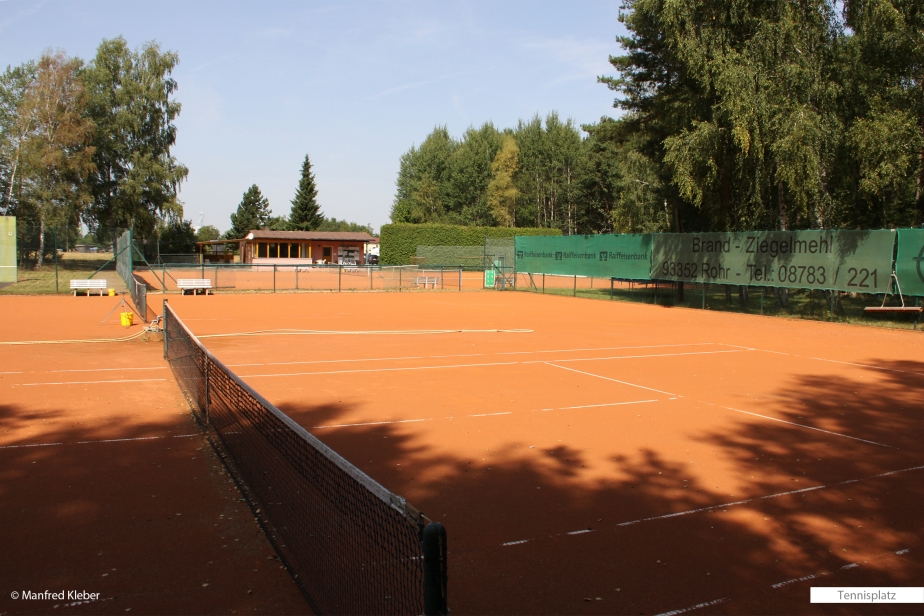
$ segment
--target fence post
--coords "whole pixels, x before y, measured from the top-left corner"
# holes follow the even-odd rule
[[[612,302],[614,291],[614,281],[611,277],[610,282],[610,299]]]
[[[338,292],[342,292],[342,285],[341,281],[342,275],[342,264],[338,263]]]
[[[574,275],[573,280],[573,297],[576,297],[576,275]]]
[[[545,291],[545,273],[542,273],[542,292],[544,295]]]
[[[705,280],[702,284],[702,309],[705,309],[706,287],[706,283]]]
[[[298,277],[299,269],[297,264],[295,267],[295,289],[298,290],[299,288],[299,284]]]
[[[373,290],[373,283],[372,266],[370,265],[366,267],[368,267],[369,277],[370,286],[370,290]]]
[[[444,284],[443,275],[444,267],[440,265],[440,286],[441,290],[444,289]]]
[[[400,292],[400,290],[402,286],[402,268],[401,266],[397,266],[399,271],[399,282],[398,289]]]
[[[461,264],[459,267],[459,273],[458,290],[462,292],[462,272],[463,270]]]
[[[760,314],[763,315],[764,311],[764,301],[765,287],[762,287],[761,289],[760,310]]]
[[[273,265],[273,291],[275,294],[276,290],[276,271],[277,267],[275,263]]]
[[[54,248],[54,252],[55,274],[56,294],[59,292],[58,269],[58,259],[57,236],[57,225],[53,226]]]

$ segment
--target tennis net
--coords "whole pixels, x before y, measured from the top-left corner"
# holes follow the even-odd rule
[[[446,535],[442,525],[430,522],[400,496],[393,494],[306,431],[240,379],[202,345],[164,301],[164,354],[200,425],[205,428],[268,537],[316,613],[357,614],[446,614]]]

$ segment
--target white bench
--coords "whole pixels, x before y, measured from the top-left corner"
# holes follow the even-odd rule
[[[70,289],[74,291],[74,296],[76,296],[78,290],[85,290],[88,296],[90,295],[90,291],[98,289],[100,292],[100,296],[104,295],[104,291],[106,291],[108,287],[107,280],[103,279],[96,280],[92,279],[85,279],[81,280],[77,279],[72,279],[70,282]]]
[[[439,281],[439,277],[433,276],[417,276],[415,282],[418,287],[422,286],[425,288],[432,284],[433,288],[435,289]]]
[[[177,279],[177,285],[182,294],[186,294],[186,291],[192,291],[192,294],[199,294],[200,291],[207,295],[211,292],[212,288],[211,279]]]

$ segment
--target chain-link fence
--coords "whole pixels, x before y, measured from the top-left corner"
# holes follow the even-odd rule
[[[865,309],[871,307],[901,305],[901,299],[894,295],[852,293],[824,290],[796,289],[700,283],[681,283],[670,281],[630,281],[597,277],[517,273],[515,288],[520,291],[615,301],[643,303],[665,307],[678,307],[864,324],[917,329],[921,321],[921,313],[895,314],[868,313]],[[910,298],[905,296],[906,305],[920,306],[923,300],[918,297]]]
[[[112,242],[122,234],[122,229],[100,229],[92,234],[82,235],[77,228],[51,225],[43,227],[35,225],[7,224],[4,233],[14,232],[14,244],[15,266],[12,270],[14,275],[6,275],[7,280],[0,288],[0,294],[42,294],[71,293],[71,280],[106,280],[106,288],[125,293],[128,289],[117,272]]]

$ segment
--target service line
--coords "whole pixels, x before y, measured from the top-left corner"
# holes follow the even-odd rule
[[[617,523],[615,527],[625,527],[645,522],[663,520],[735,506],[745,505],[754,502],[818,490],[831,488],[896,474],[920,470],[924,470],[924,466],[916,466],[872,475],[858,479],[847,480],[827,485],[822,485],[749,498],[736,501],[666,514]],[[594,529],[584,529],[577,531],[573,531],[549,535],[548,537],[583,534],[590,532],[598,532]],[[537,539],[525,539],[502,543],[501,546],[520,545]]]
[[[632,383],[608,377],[603,376],[566,367],[547,362],[541,362],[547,365],[569,371],[618,383],[625,385],[656,392],[671,396],[682,397],[677,394],[672,393]]]
[[[198,436],[197,434],[186,434],[184,435],[176,435],[145,437],[139,437],[116,439],[110,439],[81,441],[68,443],[62,442],[31,444],[0,446],[0,449],[13,449],[43,447],[68,445],[87,444],[109,443],[120,442],[143,441],[171,438],[186,438]]]

